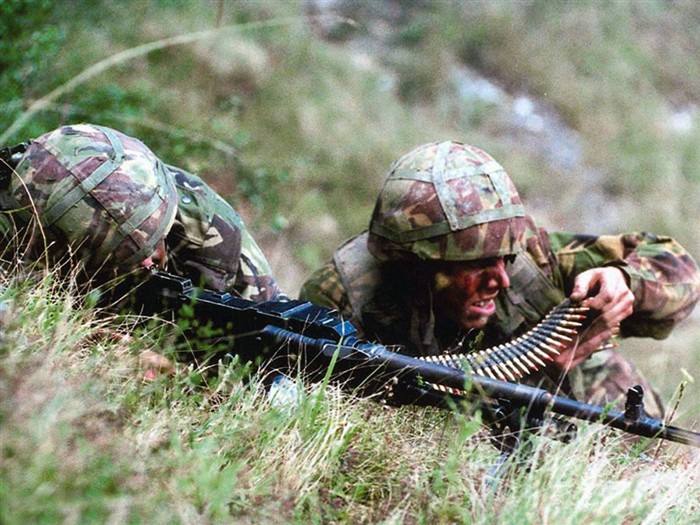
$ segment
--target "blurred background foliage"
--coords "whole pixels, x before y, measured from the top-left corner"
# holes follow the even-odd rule
[[[0,6],[0,133],[7,144],[39,135],[62,124],[86,121],[111,126],[141,138],[164,160],[200,174],[234,204],[264,248],[283,287],[293,296],[306,276],[329,257],[339,242],[365,228],[384,172],[392,160],[422,142],[451,138],[480,145],[501,161],[519,186],[531,213],[547,228],[599,233],[641,229],[674,236],[700,258],[700,3],[692,1],[506,1],[312,0],[307,2],[184,0],[87,1],[3,0]],[[79,83],[74,79],[95,64],[150,42],[162,42]],[[177,46],[166,39],[219,28]],[[697,329],[689,344],[700,343]],[[689,357],[695,370],[700,357]]]

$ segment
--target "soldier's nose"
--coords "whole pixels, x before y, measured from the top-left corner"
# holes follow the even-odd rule
[[[487,271],[488,281],[489,286],[501,288],[508,288],[510,285],[509,277],[506,271],[504,259],[500,258],[485,270]]]

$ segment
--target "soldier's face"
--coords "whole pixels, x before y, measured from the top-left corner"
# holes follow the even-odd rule
[[[495,313],[496,309],[495,299],[501,290],[508,287],[510,283],[505,267],[505,262],[503,258],[492,258],[471,262],[448,263],[442,268],[435,272],[433,279],[434,307],[436,315],[443,316],[464,328],[480,328],[485,325],[489,317]]]
[[[142,260],[141,266],[149,269],[153,268],[157,268],[159,270],[164,270],[166,266],[167,262],[167,250],[164,241],[160,241],[156,246],[154,251],[152,255],[143,261]]]

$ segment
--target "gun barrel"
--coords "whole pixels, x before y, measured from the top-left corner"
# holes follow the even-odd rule
[[[545,390],[526,385],[503,382],[484,377],[473,375],[472,379],[473,389],[491,397],[504,397],[529,410],[549,411],[553,413],[574,418],[603,424],[636,435],[652,438],[660,438],[695,447],[700,449],[700,433],[665,424],[660,420],[644,416],[634,419],[627,418],[624,412],[599,406],[583,403],[566,397],[553,395]]]
[[[357,360],[358,351],[367,362],[383,368],[392,375],[400,377],[404,375],[418,375],[425,381],[458,390],[498,399],[503,398],[530,411],[543,413],[547,411],[557,414],[587,421],[600,423],[639,436],[664,439],[695,447],[700,448],[700,433],[668,425],[657,419],[646,417],[630,419],[621,411],[584,403],[561,396],[556,396],[545,390],[527,385],[505,382],[473,374],[469,375],[463,371],[435,363],[429,363],[394,352],[381,345],[362,342],[356,345],[346,346],[326,340],[319,340],[274,327],[265,328],[279,340],[284,339],[314,347],[326,353],[330,353],[341,350],[341,359],[353,358]]]

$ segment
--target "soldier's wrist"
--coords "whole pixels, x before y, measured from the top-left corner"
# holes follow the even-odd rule
[[[627,286],[634,295],[638,287],[641,279],[641,275],[639,271],[624,261],[616,261],[605,266],[617,268],[623,275],[625,279]]]

